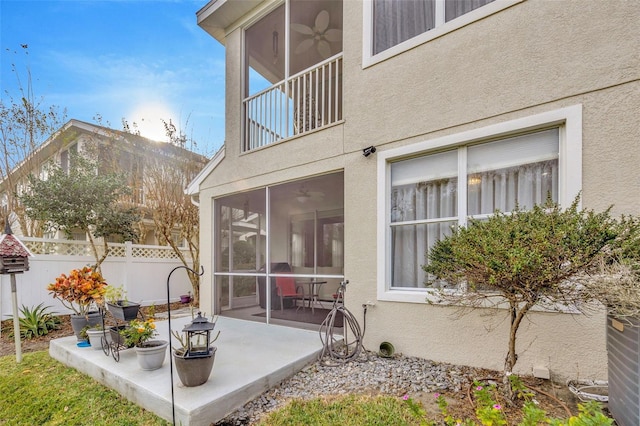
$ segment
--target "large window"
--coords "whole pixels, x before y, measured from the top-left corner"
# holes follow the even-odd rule
[[[532,117],[382,152],[378,159],[381,180],[386,182],[386,199],[381,201],[384,229],[380,228],[379,249],[385,260],[384,267],[379,273],[379,297],[386,300],[424,301],[424,294],[416,291],[427,290],[426,275],[422,268],[427,262],[429,250],[437,241],[450,234],[453,226],[465,226],[470,218],[482,219],[494,214],[496,210],[511,212],[517,204],[523,210],[542,203],[548,198],[563,205],[568,205],[580,191],[581,153],[580,107],[572,107]]]
[[[558,178],[558,128],[545,131],[471,146],[462,146],[449,151],[391,163],[391,224],[392,287],[424,287],[425,276],[421,266],[426,262],[426,254],[436,241],[449,234],[452,226],[458,224],[464,225],[468,217],[483,217],[497,210],[508,212],[518,205],[523,209],[544,202],[548,196],[557,202]],[[460,202],[457,195],[466,193],[466,202]]]

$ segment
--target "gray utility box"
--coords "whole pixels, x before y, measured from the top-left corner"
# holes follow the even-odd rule
[[[608,409],[615,419],[618,426],[640,426],[640,322],[637,318],[620,320],[608,315],[607,320],[608,381]]]

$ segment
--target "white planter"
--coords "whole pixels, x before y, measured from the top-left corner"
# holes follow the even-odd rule
[[[152,340],[147,342],[141,347],[137,346],[135,347],[138,363],[141,369],[148,371],[159,369],[163,364],[166,354],[168,345],[168,341],[160,340]]]
[[[99,330],[91,329],[86,331],[88,338],[92,348],[96,350],[100,350],[103,349],[102,344],[102,339],[105,335],[104,330]],[[106,333],[106,336],[109,336],[109,333]]]

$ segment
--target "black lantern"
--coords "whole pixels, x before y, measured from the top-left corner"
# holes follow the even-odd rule
[[[183,331],[186,335],[187,348],[184,354],[184,358],[190,358],[201,357],[210,355],[209,348],[212,342],[211,339],[211,334],[215,326],[215,322],[211,322],[201,316],[201,312],[198,312],[197,316],[191,323],[183,328]]]

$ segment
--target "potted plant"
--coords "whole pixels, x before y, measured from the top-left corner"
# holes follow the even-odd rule
[[[202,385],[208,380],[213,366],[217,347],[210,345],[218,339],[220,332],[218,332],[213,340],[211,340],[211,334],[215,326],[216,320],[215,316],[211,322],[204,318],[198,313],[197,317],[188,325],[183,328],[183,336],[172,330],[171,334],[177,339],[181,346],[173,351],[173,355],[178,375],[184,386],[191,387]]]
[[[47,289],[52,296],[60,301],[64,307],[73,311],[71,315],[71,324],[75,334],[79,341],[83,340],[81,336],[82,329],[86,327],[95,325],[102,321],[102,316],[97,310],[97,306],[103,303],[106,290],[107,284],[101,274],[90,267],[86,266],[81,269],[74,269],[67,275],[63,273],[52,283],[48,285]]]
[[[137,318],[140,306],[138,303],[130,302],[126,299],[126,291],[120,286],[109,286],[105,294],[107,309],[113,316],[114,318],[125,321],[130,321]]]
[[[120,333],[124,338],[124,342],[126,346],[134,346],[137,356],[138,364],[142,370],[155,370],[161,367],[165,358],[168,341],[162,340],[151,340],[157,333],[154,318],[150,318],[143,321],[135,319],[130,322]]]
[[[98,350],[103,348],[103,337],[105,337],[104,341],[108,342],[106,338],[107,335],[104,330],[101,323],[91,326],[86,326],[83,330],[82,335],[86,337],[90,344],[92,348]]]
[[[190,303],[192,299],[190,290],[188,293],[180,296],[180,299],[181,303],[185,304]]]

